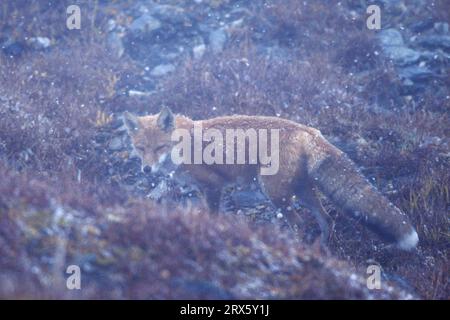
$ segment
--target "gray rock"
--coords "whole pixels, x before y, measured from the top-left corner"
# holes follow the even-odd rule
[[[412,49],[407,47],[404,42],[401,34],[398,30],[394,29],[387,29],[380,32],[379,37],[380,42],[383,48],[384,53],[389,59],[393,60],[394,64],[400,66],[404,66],[413,64],[420,59],[420,53]]]
[[[434,24],[434,28],[438,33],[443,34],[448,34],[449,32],[449,24],[445,22],[438,22]]]
[[[178,25],[183,24],[189,21],[189,18],[186,11],[181,7],[165,4],[158,4],[150,9],[150,13],[162,21],[167,24]]]
[[[117,24],[115,20],[113,19],[109,19],[107,23],[106,30],[107,32],[111,32],[117,28]]]
[[[210,46],[213,51],[213,52],[217,53],[221,52],[224,48],[227,38],[226,32],[222,29],[217,29],[212,31],[211,31],[209,35],[209,42]]]
[[[95,137],[95,141],[98,143],[104,143],[110,139],[110,135],[109,133],[102,132],[98,133]]]
[[[195,59],[201,59],[205,53],[206,47],[204,44],[202,44],[195,46],[193,49],[193,55]]]
[[[151,93],[150,92],[146,92],[137,90],[133,90],[133,89],[128,91],[128,96],[133,97],[146,97],[151,95]]]
[[[123,122],[121,118],[115,117],[112,121],[108,123],[107,127],[109,127],[111,131],[112,130],[120,129],[120,128],[124,127],[124,126]]]
[[[7,55],[14,57],[20,56],[25,51],[26,47],[25,45],[12,39],[7,40],[1,44],[0,49]]]
[[[256,203],[260,203],[268,199],[260,192],[247,190],[242,190],[240,191],[236,191],[232,194],[231,198],[234,202],[237,207],[253,207]]]
[[[401,34],[398,30],[392,28],[390,29],[386,29],[381,31],[379,35],[379,38],[382,46],[404,46],[404,43],[403,38]]]
[[[387,12],[392,15],[400,15],[407,11],[407,8],[403,0],[382,0],[380,1],[383,5],[383,9]]]
[[[109,142],[109,146],[108,146],[111,151],[119,151],[124,149],[125,147],[123,140],[121,136],[117,136],[119,137],[115,137]]]
[[[421,33],[425,31],[433,28],[434,24],[434,23],[433,19],[429,18],[430,19],[421,20],[413,23],[410,27],[411,31],[415,33]]]
[[[131,24],[129,29],[133,32],[148,33],[158,29],[161,27],[161,23],[159,20],[148,14],[143,14],[142,16],[137,19]]]
[[[175,70],[175,66],[171,64],[162,64],[157,66],[151,71],[151,75],[157,77],[163,76]]]
[[[38,50],[42,50],[47,48],[51,46],[51,41],[49,38],[45,37],[32,37],[34,38],[30,38],[28,42],[34,49]]]
[[[107,40],[107,44],[113,55],[119,58],[123,55],[124,51],[124,46],[121,37],[115,32],[113,32],[108,35]]]
[[[386,54],[389,59],[393,60],[394,64],[401,66],[405,66],[413,64],[419,60],[420,58],[420,53],[412,49],[406,47],[398,46],[392,46],[384,48],[385,55]]]
[[[434,74],[430,69],[425,66],[419,66],[413,65],[415,66],[410,66],[402,68],[399,70],[399,74],[400,78],[404,79],[408,79],[412,81],[413,82],[419,82],[424,81],[430,79]]]
[[[421,46],[432,49],[437,48],[450,49],[450,36],[448,35],[431,35],[423,37],[422,37],[417,40],[417,41]]]

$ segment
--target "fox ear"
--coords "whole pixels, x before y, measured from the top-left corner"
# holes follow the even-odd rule
[[[168,107],[163,107],[157,119],[157,123],[160,128],[164,131],[171,131],[174,127],[174,122],[175,122],[173,113],[172,112]]]
[[[138,117],[126,111],[123,114],[123,120],[128,132],[131,133],[135,133],[139,128],[139,121]]]

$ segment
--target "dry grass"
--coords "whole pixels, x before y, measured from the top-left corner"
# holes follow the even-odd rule
[[[272,226],[253,227],[234,217],[215,216],[199,211],[168,211],[147,201],[137,200],[103,204],[85,187],[67,179],[37,180],[34,175],[12,173],[2,166],[0,172],[5,179],[0,182],[0,237],[2,250],[0,288],[0,297],[41,298],[100,298],[175,299],[223,298],[322,299],[345,298],[353,299],[382,298],[404,298],[408,295],[398,289],[390,293],[386,290],[371,292],[365,287],[364,276],[351,275],[356,271],[348,265],[301,245],[291,237]],[[74,293],[65,289],[65,269],[70,263],[82,267],[82,290]]]

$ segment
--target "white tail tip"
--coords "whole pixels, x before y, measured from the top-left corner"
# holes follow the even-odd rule
[[[417,232],[413,229],[410,233],[401,238],[397,243],[397,247],[403,250],[407,250],[408,251],[414,249],[417,245],[419,240]]]

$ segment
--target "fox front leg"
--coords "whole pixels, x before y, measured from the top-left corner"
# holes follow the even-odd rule
[[[204,193],[209,210],[213,213],[218,213],[219,211],[220,202],[221,198],[221,190],[217,188],[213,188],[209,187],[210,188],[203,188],[203,193]]]

